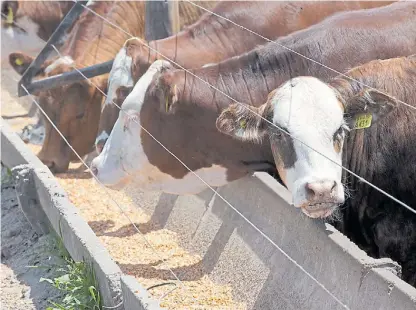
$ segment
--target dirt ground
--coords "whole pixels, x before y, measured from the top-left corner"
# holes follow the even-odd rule
[[[34,232],[19,208],[18,203],[11,178],[7,176],[6,170],[2,165],[1,204],[1,270],[0,274],[1,286],[1,308],[5,310],[10,310],[14,309],[19,310],[46,309],[50,304],[47,300],[56,300],[62,297],[59,292],[47,283],[39,283],[40,277],[54,278],[55,272],[53,268],[47,267],[55,264],[58,258],[54,254],[54,241],[50,235],[40,237]]]

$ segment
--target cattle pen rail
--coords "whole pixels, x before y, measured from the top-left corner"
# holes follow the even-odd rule
[[[288,193],[267,175],[259,173],[221,188],[212,194],[203,193],[192,198],[180,197],[167,201],[166,205],[150,207],[149,212],[165,218],[165,225],[180,233],[182,239],[193,245],[189,246],[206,257],[216,260],[215,265],[209,260],[205,262],[220,281],[227,279],[236,271],[242,274],[249,272],[258,282],[254,291],[260,296],[254,305],[256,309],[265,307],[278,308],[283,307],[282,301],[274,300],[274,292],[279,292],[289,300],[286,305],[315,309],[342,307],[343,303],[349,308],[391,309],[396,306],[402,309],[413,308],[416,303],[414,289],[399,279],[390,271],[397,266],[388,260],[377,260],[371,259],[330,226],[325,227],[321,224],[298,217],[289,205]],[[256,225],[251,226],[233,213],[227,210],[227,203],[233,206],[239,206],[239,213]],[[285,250],[280,251],[264,243],[262,232],[266,232],[271,241]],[[247,268],[226,270],[228,266],[244,265],[244,260],[251,262],[252,271]],[[203,244],[195,244],[195,238],[206,238],[207,231],[212,239],[204,240]],[[211,253],[211,245],[220,243],[220,253]],[[201,216],[189,219],[190,208]],[[159,208],[168,208],[169,212],[168,217]],[[242,257],[233,257],[233,251],[240,253]],[[246,287],[253,287],[253,283],[245,282]],[[196,227],[191,236],[189,227]],[[258,206],[256,210],[259,214],[254,214],[254,206]],[[345,266],[339,266],[340,261],[345,262]],[[218,192],[221,196],[226,199],[219,199]],[[260,279],[253,274],[261,275]],[[256,231],[254,227],[263,229]],[[293,286],[291,290],[285,286]]]

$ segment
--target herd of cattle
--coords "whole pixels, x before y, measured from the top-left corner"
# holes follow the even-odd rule
[[[116,58],[110,74],[44,91],[34,93],[40,105],[81,156],[97,152],[90,169],[103,184],[118,190],[130,182],[142,190],[157,190],[177,194],[194,194],[207,187],[195,174],[211,186],[220,186],[256,171],[268,171],[292,192],[294,206],[310,217],[327,219],[373,257],[389,257],[402,264],[402,279],[416,286],[416,214],[378,190],[383,190],[410,207],[416,206],[416,2],[408,1],[283,2],[277,1],[197,2],[215,15],[185,1],[179,4],[182,32],[165,39],[148,42],[144,40],[144,2],[91,2],[72,27],[60,52],[63,56],[48,60],[37,73],[40,79]],[[2,13],[31,20],[39,35],[52,32],[57,25],[56,15],[63,17],[70,7],[57,5],[56,10],[25,10],[26,2],[2,2]],[[45,140],[38,156],[54,172],[64,172],[76,157],[49,123],[45,122]],[[10,64],[22,75],[34,57],[20,51],[9,54]],[[128,33],[121,31],[108,22],[116,24]],[[41,8],[42,2],[30,3]]]

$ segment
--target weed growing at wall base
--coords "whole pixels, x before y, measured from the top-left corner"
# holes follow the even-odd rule
[[[101,310],[101,300],[97,282],[92,267],[84,262],[74,262],[66,250],[61,239],[57,238],[56,246],[58,250],[59,254],[62,258],[64,263],[62,265],[53,267],[59,276],[53,279],[41,278],[39,282],[47,282],[63,293],[65,296],[61,302],[56,302],[50,301],[52,306],[47,308],[46,310]]]

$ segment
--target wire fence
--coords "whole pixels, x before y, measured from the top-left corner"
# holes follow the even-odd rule
[[[384,195],[388,197],[411,212],[416,214],[416,210],[379,187],[355,173],[341,164],[341,165],[325,155],[318,151],[313,147],[295,137],[285,130],[251,109],[246,105],[236,100],[227,94],[197,75],[168,57],[164,55],[154,48],[153,48],[148,44],[142,41],[142,44],[162,57],[194,77],[198,79],[216,91],[217,91],[229,99],[262,119],[270,125],[301,143],[302,144],[344,170],[352,175],[364,183],[370,186]],[[107,19],[94,11],[90,8],[83,6],[83,7],[113,26],[131,37],[135,37],[133,35]],[[278,45],[287,49],[306,59],[314,62],[337,73],[341,74],[340,72],[312,59],[282,45],[278,43]],[[354,81],[372,89],[377,90],[344,74],[343,75]],[[263,38],[267,41],[277,43],[272,41],[250,30],[250,32]],[[402,101],[396,100],[399,102],[416,110],[416,108]],[[221,16],[211,11],[204,8],[204,10],[221,18]],[[390,97],[392,96],[381,91],[376,90]],[[245,29],[245,27],[230,21],[231,22]],[[186,1],[199,7],[201,7],[190,1]],[[223,18],[228,21],[229,19]]]
[[[252,222],[194,171],[187,166],[184,162],[157,139],[156,137],[132,117],[134,122],[168,153],[172,156],[191,173],[201,181],[205,185],[229,207],[269,242],[290,261],[327,293],[335,302],[346,309],[350,308],[339,299],[301,265],[280,247],[274,241]],[[162,54],[143,41],[143,45],[155,52],[181,69],[192,75],[234,102],[241,105],[267,122],[281,131],[295,139],[312,150],[329,160],[360,180],[385,195],[410,211],[416,214],[415,210],[403,202],[353,172],[345,167],[336,163],[325,155],[317,151],[312,147],[288,133],[288,132],[251,110],[245,105],[239,102],[230,96],[196,75],[171,59]],[[108,190],[91,171],[85,162],[55,125],[36,100],[27,90],[22,84],[22,87],[27,93],[45,117],[59,134],[65,142],[88,170],[100,186],[103,187],[112,202],[119,208],[121,213],[126,217],[134,228],[143,238],[145,242],[152,250],[155,256],[164,261],[148,240],[144,234],[142,234],[136,224],[132,221],[124,210],[111,195]],[[251,33],[260,37],[269,42],[273,42],[281,47],[291,51],[299,56],[316,63],[334,72],[357,82],[370,89],[375,89],[342,73],[337,71],[286,47],[236,23],[196,4],[191,1],[185,0],[186,2],[198,7],[243,29]],[[133,35],[119,26],[93,10],[89,6],[81,5],[86,9],[106,22],[131,37],[135,37]],[[73,68],[81,75],[104,96],[107,97],[106,93],[90,80],[73,64]],[[185,285],[173,271],[168,266],[168,270],[183,288],[187,289]],[[131,116],[128,112],[114,102],[112,102],[121,112]],[[397,101],[411,108],[416,110],[416,108],[402,101]],[[55,46],[52,46],[60,57],[66,56],[61,54]],[[169,293],[178,288],[175,286]],[[196,302],[198,300],[193,297]],[[389,94],[384,94],[391,97]]]

